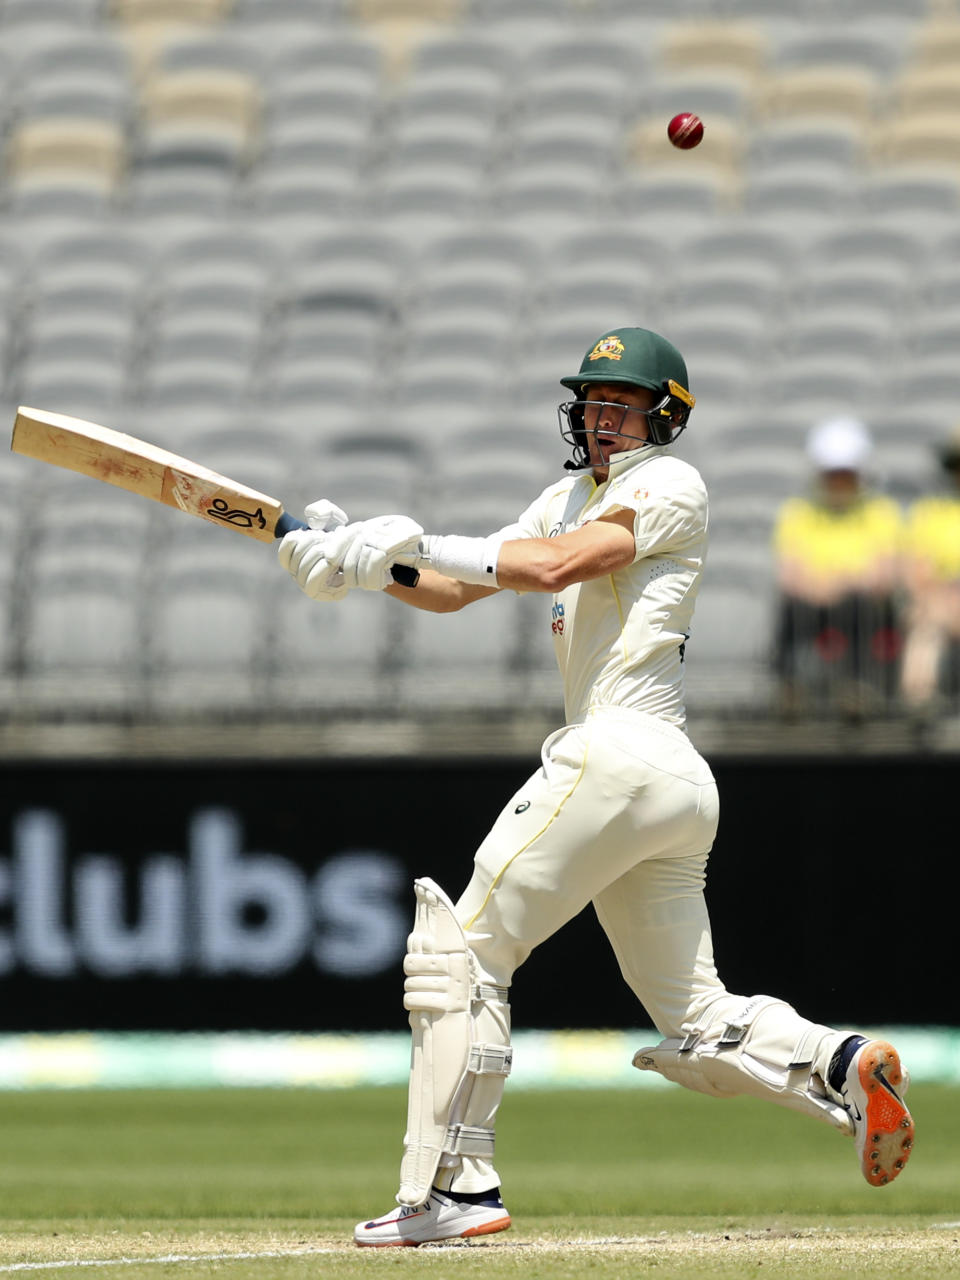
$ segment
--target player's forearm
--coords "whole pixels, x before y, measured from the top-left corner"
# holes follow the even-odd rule
[[[524,539],[506,542],[500,547],[497,562],[497,588],[467,583],[425,567],[420,570],[420,578],[415,590],[393,585],[386,587],[387,594],[412,606],[436,613],[454,612],[475,600],[504,588],[527,592],[554,592],[588,576],[598,576],[595,563],[586,564],[583,557],[555,545],[556,539]],[[610,572],[605,566],[600,572]]]
[[[425,535],[412,562],[421,572],[420,584],[411,594],[400,588],[388,587],[389,593],[418,607],[437,612],[455,611],[471,601],[503,588],[524,592],[555,593],[572,584],[607,575],[631,563],[636,553],[629,512],[614,517],[593,521],[575,531],[550,538],[510,538],[503,530],[484,539],[457,535]]]
[[[585,567],[580,557],[562,545],[557,546],[559,539],[538,539],[509,541],[501,547],[497,565],[497,579],[501,586],[514,590],[550,593],[559,591],[579,580]]]
[[[402,587],[396,584],[386,587],[386,594],[411,606],[427,611],[439,613],[456,612],[475,600],[497,593],[498,588],[466,584],[447,577],[428,568],[420,570],[419,580],[415,588]]]
[[[631,563],[635,552],[634,535],[617,524],[598,521],[575,532],[551,538],[538,538],[509,541],[502,545],[497,564],[497,579],[501,586],[517,590],[555,593],[575,583],[605,576]]]

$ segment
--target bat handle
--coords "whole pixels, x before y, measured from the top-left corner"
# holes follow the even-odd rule
[[[418,570],[411,566],[396,564],[391,567],[391,574],[395,582],[399,585],[412,588],[417,585],[420,575]],[[275,537],[280,538],[292,531],[299,529],[309,529],[308,525],[287,513],[283,513],[279,518],[275,527]]]

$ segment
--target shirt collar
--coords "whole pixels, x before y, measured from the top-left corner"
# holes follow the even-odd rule
[[[669,446],[665,445],[647,445],[637,449],[611,454],[609,460],[608,481],[624,473],[649,461],[652,457],[662,455]]]

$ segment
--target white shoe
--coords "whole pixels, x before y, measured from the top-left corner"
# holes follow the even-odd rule
[[[379,1218],[356,1225],[354,1234],[355,1244],[364,1247],[415,1246],[423,1243],[473,1237],[500,1232],[510,1227],[511,1220],[497,1191],[492,1191],[486,1203],[478,1204],[456,1200],[455,1194],[434,1189],[430,1193],[427,1203],[418,1207],[400,1206]]]
[[[898,1176],[907,1162],[914,1143],[914,1122],[902,1099],[910,1080],[893,1045],[883,1040],[868,1040],[854,1055],[848,1067],[841,1094],[843,1105],[854,1121],[856,1146],[864,1177],[872,1186],[884,1186]]]

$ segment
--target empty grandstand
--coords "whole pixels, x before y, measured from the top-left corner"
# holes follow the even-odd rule
[[[702,470],[711,490],[713,553],[687,654],[689,711],[694,718],[760,722],[777,708],[771,661],[776,590],[771,535],[780,502],[805,487],[804,438],[817,419],[855,413],[875,430],[875,484],[905,505],[938,483],[935,449],[960,419],[960,11],[932,0],[803,0],[788,8],[747,0],[555,0],[0,0],[0,417],[24,402],[125,429],[278,495],[291,511],[324,493],[360,517],[398,509],[441,531],[486,532],[507,523],[563,466],[556,417],[560,379],[611,322],[655,327],[685,353],[698,406],[678,450]],[[487,610],[424,624],[377,599],[345,612],[305,603],[265,551],[83,481],[6,458],[0,466],[0,696],[8,725],[294,723],[320,715],[389,720],[400,736],[425,715],[500,718],[534,727],[557,713],[549,633],[530,598],[506,597]],[[707,134],[697,151],[672,151],[664,124],[680,108],[701,113]],[[325,652],[356,655],[349,677],[329,674]]]

